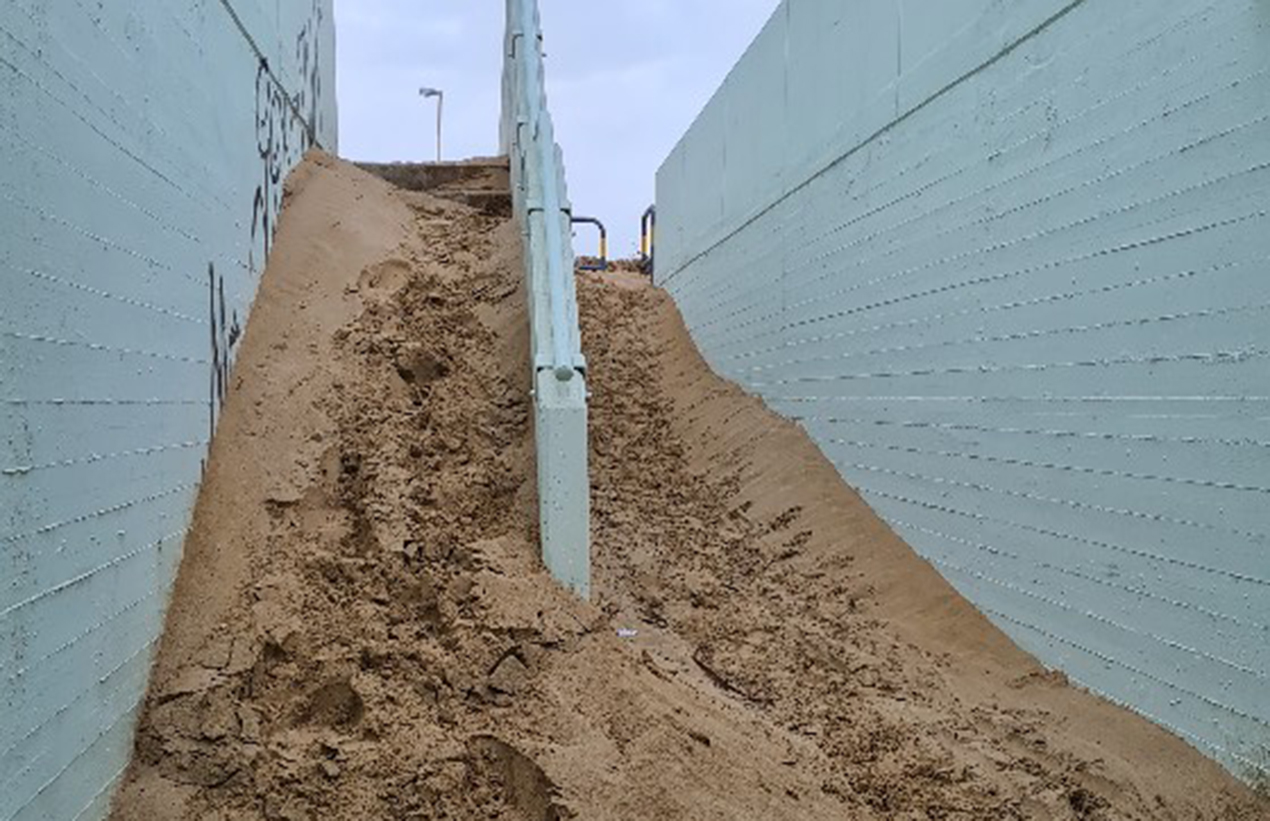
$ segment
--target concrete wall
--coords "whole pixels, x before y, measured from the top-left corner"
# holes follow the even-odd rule
[[[1270,763],[1270,158],[1270,5],[1262,0],[855,0],[787,0],[658,173],[658,279],[672,292],[709,363],[803,424],[842,473],[893,527],[1021,645],[1081,683],[1151,717],[1246,776]]]
[[[539,516],[539,535],[543,561],[553,577],[583,598],[589,598],[591,577],[587,386],[574,279],[575,256],[571,240],[571,213],[563,151],[557,143],[546,93],[544,37],[538,0],[506,0],[502,110],[500,120],[500,146],[509,159],[514,215],[522,234],[533,378],[535,450]]]
[[[133,0],[126,2],[7,0],[0,5],[0,430],[0,819],[64,819],[101,817],[130,751],[130,737],[220,399],[269,249],[286,173],[313,143],[335,148],[334,35],[331,0]]]

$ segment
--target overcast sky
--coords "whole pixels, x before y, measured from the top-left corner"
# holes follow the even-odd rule
[[[577,214],[600,217],[610,228],[613,255],[629,256],[636,251],[639,217],[654,197],[654,175],[659,166],[774,10],[780,0],[540,0],[546,37],[548,89],[558,139],[564,148],[572,200]],[[421,84],[446,91],[444,152],[449,159],[497,153],[504,0],[336,0],[341,154],[355,160],[427,160],[435,157],[435,109],[416,95]],[[594,236],[580,231],[577,252],[594,253]]]

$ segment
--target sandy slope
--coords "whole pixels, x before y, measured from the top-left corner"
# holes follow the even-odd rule
[[[505,221],[423,195],[400,192],[346,164],[314,156],[293,177],[277,243],[245,341],[200,500],[127,781],[114,810],[117,819],[842,819],[846,818],[1245,819],[1264,817],[1237,784],[1197,753],[1138,718],[1070,688],[1015,649],[873,516],[798,430],[704,368],[667,297],[631,273],[584,277],[580,286],[594,397],[592,431],[597,602],[577,603],[542,572],[535,555],[527,344],[517,231]]]

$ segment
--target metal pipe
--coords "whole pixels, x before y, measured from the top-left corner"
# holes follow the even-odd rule
[[[652,276],[653,272],[655,249],[655,237],[656,209],[655,205],[649,207],[641,217],[641,244],[640,248],[641,260],[641,267],[647,275]]]
[[[443,148],[442,144],[443,138],[443,122],[444,100],[444,92],[438,92],[437,115],[437,131],[436,135],[437,159],[438,164],[443,161]]]
[[[442,163],[443,114],[444,102],[444,92],[440,89],[425,87],[419,90],[420,96],[426,99],[431,98],[437,98],[436,150],[437,154],[437,163]]]
[[[600,261],[599,265],[578,266],[580,270],[595,271],[606,271],[608,267],[608,236],[606,228],[599,219],[591,217],[581,217],[575,216],[570,219],[573,224],[591,224],[596,226],[600,233],[599,257]]]

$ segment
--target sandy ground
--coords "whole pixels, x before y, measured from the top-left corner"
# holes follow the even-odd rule
[[[316,155],[292,176],[279,236],[244,343],[205,479],[139,731],[134,760],[113,812],[118,820],[488,819],[1257,819],[1268,809],[1208,760],[1146,721],[1077,690],[1021,653],[894,536],[842,482],[804,435],[704,367],[668,298],[631,271],[578,279],[591,376],[596,602],[578,603],[545,575],[536,557],[526,324],[517,232],[508,221],[423,194],[402,192],[344,163]]]

